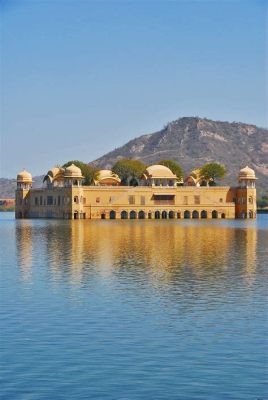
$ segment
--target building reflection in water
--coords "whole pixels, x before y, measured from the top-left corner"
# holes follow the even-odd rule
[[[18,265],[20,269],[21,273],[22,280],[27,282],[31,281],[32,270],[33,254],[33,248],[32,225],[27,219],[22,221],[18,221],[16,225],[16,243],[17,255]]]
[[[247,279],[250,284],[254,279],[256,264],[257,229],[253,227],[237,228],[228,225],[208,223],[190,223],[174,221],[51,221],[44,220],[40,222],[24,220],[18,223],[16,227],[18,262],[24,280],[30,280],[31,272],[34,257],[40,258],[40,263],[46,263],[53,281],[67,279],[74,285],[85,284],[95,273],[104,277],[120,276],[120,280],[124,276],[144,279],[154,285],[172,285],[179,281],[205,280],[206,284],[211,283],[218,279],[227,279],[230,271],[240,274],[241,279]]]

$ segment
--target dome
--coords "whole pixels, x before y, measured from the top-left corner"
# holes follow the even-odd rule
[[[53,167],[48,171],[43,180],[43,182],[47,181],[50,182],[54,182],[52,181],[63,179],[64,168],[58,167]]]
[[[111,179],[111,178],[119,181],[120,183],[120,179],[118,175],[114,173],[110,170],[100,170],[99,172],[98,170],[97,180],[110,179]]]
[[[201,168],[198,168],[194,170],[184,179],[184,183],[188,186],[206,186],[211,182],[214,180],[211,178],[207,179],[203,178],[202,174],[201,173]]]
[[[241,169],[239,173],[239,179],[245,179],[243,178],[250,179],[256,179],[255,172],[255,171],[247,166],[246,167]]]
[[[29,172],[24,169],[24,170],[18,173],[17,178],[17,182],[30,182],[28,183],[32,182],[32,176]]]
[[[150,178],[163,178],[172,179],[176,178],[176,177],[168,167],[161,165],[153,165],[146,168],[144,175]]]
[[[190,176],[197,180],[200,179],[201,175],[201,168],[198,168],[194,170],[190,173]]]
[[[64,177],[67,178],[83,178],[82,174],[81,169],[73,164],[71,164],[71,165],[65,168]]]
[[[114,171],[108,170],[100,170],[99,172],[98,170],[97,176],[95,180],[95,184],[119,184],[121,181],[118,175],[113,172]]]
[[[59,175],[61,175],[64,171],[64,169],[60,167],[54,167],[52,168],[48,171],[47,175],[52,176],[50,177],[54,178]]]

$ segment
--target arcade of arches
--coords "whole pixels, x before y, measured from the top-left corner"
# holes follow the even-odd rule
[[[187,210],[155,210],[147,212],[143,210],[132,210],[128,211],[126,210],[118,211],[112,210],[101,214],[101,219],[219,219],[224,219],[226,216],[224,212],[220,212],[216,210],[209,211],[205,210],[198,211],[196,210],[191,211]]]

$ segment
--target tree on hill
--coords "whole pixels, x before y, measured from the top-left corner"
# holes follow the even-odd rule
[[[226,176],[226,171],[225,167],[221,164],[217,163],[209,163],[200,168],[200,173],[201,177],[205,180],[209,182],[209,185],[213,186],[216,185],[216,180],[218,179],[222,179]]]
[[[77,160],[73,160],[65,163],[62,167],[65,168],[73,164],[79,168],[81,169],[82,174],[84,177],[84,185],[88,186],[93,184],[94,182],[94,178],[96,177],[97,173],[97,169],[81,161]]]
[[[146,165],[142,162],[138,160],[122,159],[121,159],[116,162],[112,168],[112,171],[120,177],[122,185],[133,185],[133,186],[137,185],[138,181],[141,177],[146,167]]]
[[[182,179],[183,177],[183,171],[181,167],[178,163],[173,160],[161,160],[158,164],[168,167],[172,172],[174,174],[179,178],[177,179]]]

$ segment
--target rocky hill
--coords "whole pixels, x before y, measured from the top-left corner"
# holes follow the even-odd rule
[[[226,166],[228,173],[223,184],[237,185],[237,175],[240,168],[248,165],[255,169],[257,178],[258,197],[268,193],[268,130],[244,123],[214,121],[195,117],[184,117],[169,123],[162,129],[157,132],[141,136],[91,162],[99,168],[110,168],[118,159],[123,158],[139,159],[148,165],[164,159],[172,159],[179,162],[187,175],[192,170],[210,161],[220,162]],[[1,178],[0,183],[0,198],[13,198],[16,185],[15,180]],[[35,187],[41,186],[42,176],[33,178]]]
[[[16,183],[16,179],[14,179],[0,178],[0,198],[15,198]],[[45,175],[40,175],[42,176],[37,176],[33,177],[33,187],[35,188],[42,187],[42,183],[44,176]]]
[[[259,196],[268,192],[268,130],[244,123],[214,121],[195,117],[184,117],[169,123],[165,127],[159,131],[154,133],[144,135],[130,141],[121,147],[114,150],[92,162],[99,168],[110,168],[118,159],[122,158],[140,159],[148,165],[159,161],[163,159],[172,159],[178,161],[184,169],[186,175],[192,170],[208,162],[213,161],[220,162],[226,166],[228,173],[223,183],[233,185],[237,185],[237,175],[240,168],[248,165],[255,169],[258,181]]]
[[[0,198],[14,198],[15,196],[16,183],[16,179],[14,179],[0,178]]]

